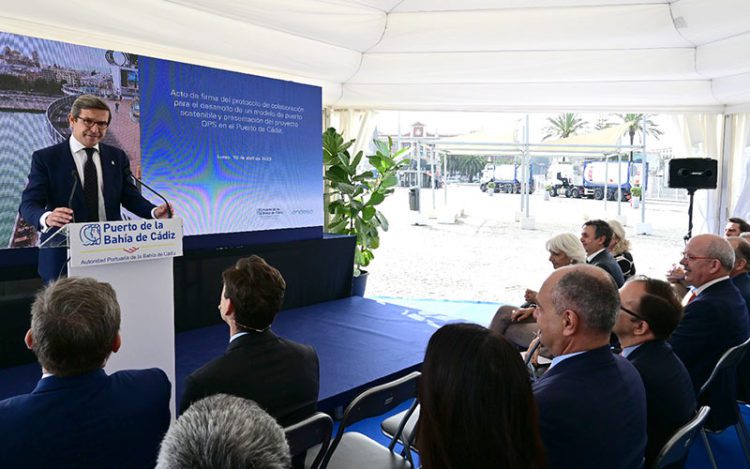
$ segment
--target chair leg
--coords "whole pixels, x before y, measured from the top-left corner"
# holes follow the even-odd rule
[[[717,467],[714,456],[712,451],[706,434],[704,429],[701,429],[700,433],[710,462],[713,469],[717,469]]]

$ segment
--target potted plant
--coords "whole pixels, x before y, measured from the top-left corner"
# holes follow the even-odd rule
[[[353,293],[363,296],[367,273],[363,268],[368,266],[374,256],[372,251],[379,246],[379,230],[388,231],[388,220],[376,207],[392,194],[398,182],[397,172],[409,164],[410,160],[402,156],[409,150],[405,148],[393,153],[391,137],[387,143],[375,139],[376,153],[367,157],[372,169],[359,171],[358,168],[363,158],[362,150],[352,157],[348,151],[355,139],[345,142],[342,135],[333,128],[328,128],[323,135],[323,157],[324,167],[326,218],[325,228],[329,233],[355,235],[356,239]],[[361,282],[361,290],[357,287]]]
[[[631,205],[634,209],[639,207],[640,200],[642,193],[642,188],[639,186],[633,186],[630,190],[631,201]]]
[[[491,196],[493,196],[495,192],[496,184],[494,181],[489,181],[486,186],[488,194]]]

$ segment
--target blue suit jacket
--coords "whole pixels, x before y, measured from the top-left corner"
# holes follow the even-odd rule
[[[674,353],[670,345],[662,340],[655,340],[642,344],[626,357],[636,368],[641,377],[645,387],[647,406],[647,428],[648,440],[646,450],[646,467],[650,467],[661,449],[672,434],[694,416],[696,407],[695,395],[689,375],[684,365]]]
[[[746,402],[750,402],[750,354],[746,354],[745,358],[740,364],[738,369],[739,383],[739,398]],[[740,292],[744,299],[749,310],[750,310],[750,274],[746,273],[735,276],[731,279]]]
[[[75,180],[77,180],[70,207],[74,212],[75,221],[88,221],[88,213],[82,188],[68,139],[66,141],[34,152],[27,185],[23,192],[19,211],[24,220],[41,230],[39,220],[44,213],[58,207],[68,207]],[[100,143],[99,147],[102,170],[103,194],[107,220],[121,220],[121,205],[140,217],[151,218],[151,211],[155,206],[143,197],[134,185],[128,181],[130,170],[128,157],[121,149]],[[39,251],[39,274],[46,282],[57,278],[66,258],[65,249],[45,249]],[[55,228],[41,235],[42,242],[55,233]]]
[[[121,371],[108,376],[102,369],[66,378],[50,377],[41,379],[31,394],[17,396],[0,402],[0,460],[3,467],[57,468],[88,467],[154,468],[159,444],[170,423],[169,405],[171,390],[169,380],[163,371],[157,369]]]
[[[612,353],[607,345],[569,358],[549,369],[533,386],[534,393],[539,410],[540,429],[550,468],[632,469],[641,467],[646,445],[646,398],[643,384],[637,371],[627,360]]]
[[[745,341],[750,333],[747,307],[740,293],[731,280],[724,280],[708,287],[686,306],[683,317],[669,340],[675,353],[684,364],[689,373],[696,393],[706,381],[719,359],[728,349]],[[700,404],[709,404],[712,408],[707,424],[708,428],[723,428],[736,421],[734,399],[736,395],[736,378],[732,376],[717,381],[712,391],[700,400]]]
[[[618,288],[624,284],[624,278],[623,273],[618,263],[609,251],[605,249],[594,257],[589,263],[589,264],[597,266],[607,271],[616,283]]]

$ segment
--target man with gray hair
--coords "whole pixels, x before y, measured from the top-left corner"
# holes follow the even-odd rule
[[[727,240],[715,234],[702,234],[692,238],[686,245],[681,262],[685,272],[685,279],[694,289],[684,311],[683,317],[669,340],[675,353],[683,362],[689,373],[696,393],[705,383],[722,354],[732,347],[745,341],[750,333],[747,307],[741,294],[730,278],[735,258],[733,248]],[[736,384],[733,379],[716,385],[711,393],[700,404],[706,403],[712,407],[709,422],[709,428],[723,428],[736,420],[734,398],[736,394]],[[731,403],[727,397],[728,392],[731,396]]]
[[[550,368],[533,386],[539,411],[540,431],[547,453],[549,468],[641,468],[646,444],[646,401],[643,383],[636,369],[625,359],[612,353],[609,342],[619,303],[618,292],[611,276],[604,270],[591,265],[576,265],[556,269],[543,284],[538,294],[535,315],[541,334],[541,342],[555,355]]]
[[[247,468],[286,469],[291,465],[290,452],[283,429],[274,419],[253,401],[225,394],[216,394],[195,402],[170,428],[162,443],[158,458],[157,469],[201,468],[206,469],[243,469]]]
[[[120,349],[120,310],[115,293],[110,285],[88,278],[67,278],[52,283],[38,293],[31,310],[31,328],[25,336],[26,345],[35,353],[42,368],[43,377],[31,393],[0,401],[0,460],[4,467],[154,467],[159,442],[169,426],[171,386],[165,373],[158,369],[119,371],[108,376],[103,369],[109,356]]]

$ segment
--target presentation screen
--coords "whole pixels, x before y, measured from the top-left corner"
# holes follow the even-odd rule
[[[247,240],[286,241],[321,236],[323,223],[322,202],[321,91],[318,87],[101,49],[0,32],[0,250],[0,266],[4,252],[39,244],[34,220],[21,220],[18,209],[29,171],[33,151],[68,140],[70,133],[66,119],[72,103],[79,94],[94,94],[106,101],[113,113],[104,143],[119,147],[127,153],[133,173],[168,199],[184,222],[186,244],[209,247],[247,244]],[[144,189],[143,195],[158,205],[160,199]]]

